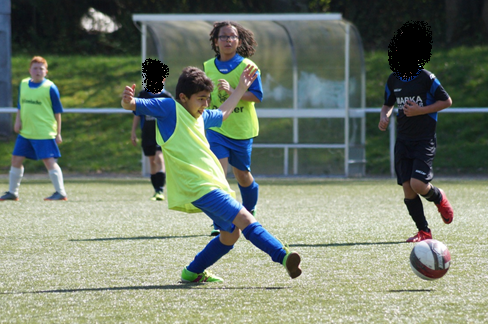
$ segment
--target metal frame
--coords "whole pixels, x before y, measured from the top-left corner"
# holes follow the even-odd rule
[[[273,147],[282,147],[285,151],[285,175],[288,175],[288,149],[293,148],[293,175],[298,174],[298,148],[344,148],[344,169],[345,177],[349,177],[349,164],[354,163],[365,163],[365,160],[353,161],[349,159],[349,133],[350,129],[349,125],[350,111],[349,103],[350,59],[350,24],[345,22],[345,37],[344,41],[345,61],[345,95],[345,110],[323,109],[323,113],[317,114],[316,118],[344,118],[344,144],[307,145],[309,144],[299,144],[298,118],[304,118],[311,117],[309,112],[304,109],[298,109],[298,69],[294,44],[286,25],[280,22],[287,21],[307,21],[342,20],[342,15],[338,13],[328,13],[324,14],[133,14],[133,22],[141,24],[141,62],[147,57],[147,23],[166,21],[212,21],[226,20],[243,21],[271,21],[282,27],[288,36],[292,53],[293,69],[293,109],[256,109],[259,118],[263,114],[270,118],[286,118],[288,114],[293,120],[293,145],[287,144],[273,144]],[[361,76],[361,108],[364,108],[365,100],[365,69],[363,65]],[[361,143],[365,144],[365,122],[363,118],[361,124]],[[257,148],[265,148],[272,147],[267,144],[253,144]],[[143,174],[147,174],[147,163],[143,163]],[[360,118],[365,116],[360,111]]]

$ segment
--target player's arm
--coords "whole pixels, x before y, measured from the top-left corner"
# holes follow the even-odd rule
[[[447,100],[439,100],[432,104],[427,106],[421,107],[415,102],[408,100],[405,104],[403,109],[406,116],[409,117],[427,114],[431,113],[435,113],[451,106],[452,104],[452,100],[449,96]]]
[[[126,86],[122,95],[121,105],[123,109],[135,111],[136,107],[136,103],[134,98],[134,94],[136,85],[134,83],[131,87],[127,86]]]
[[[237,104],[247,90],[250,86],[257,76],[257,69],[251,65],[247,65],[240,77],[239,84],[229,97],[219,108],[223,114],[223,120],[226,120],[230,115]]]
[[[257,77],[255,81],[251,84],[250,88],[251,90],[246,91],[242,97],[241,100],[252,102],[259,103],[262,101],[262,87],[259,72],[257,72]],[[219,90],[224,90],[229,95],[231,95],[234,90],[230,85],[227,80],[223,79],[219,79],[217,86]],[[258,95],[255,94],[257,93]]]
[[[383,105],[383,106],[380,113],[380,120],[378,126],[378,128],[382,131],[386,131],[386,128],[387,130],[389,124],[389,120],[393,110],[393,106]]]
[[[57,144],[58,144],[62,143],[61,128],[62,121],[61,114],[62,113],[58,113],[54,114],[54,115],[57,125],[57,134],[55,140]]]
[[[134,146],[138,145],[137,144],[137,136],[136,132],[137,128],[140,123],[140,117],[134,114],[133,119],[131,134],[131,141]]]
[[[14,126],[14,130],[16,133],[20,133],[21,128],[22,130],[22,125],[20,117],[20,109],[18,109],[17,112],[15,121]]]

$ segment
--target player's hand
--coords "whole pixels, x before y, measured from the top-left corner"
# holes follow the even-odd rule
[[[220,92],[220,90],[222,90],[226,92],[229,96],[233,93],[234,90],[230,85],[227,80],[223,79],[219,79],[218,82],[217,86]]]
[[[419,106],[416,102],[409,100],[407,100],[403,108],[404,114],[408,117],[410,117],[424,114],[423,111],[422,107]]]
[[[132,87],[126,86],[122,95],[122,101],[125,103],[130,103],[131,101],[134,97],[135,89],[136,85],[134,84],[133,83]]]
[[[257,77],[257,69],[255,66],[248,64],[242,73],[240,77],[239,85],[240,84],[242,84],[248,89]]]
[[[133,145],[133,146],[137,146],[137,141],[138,141],[137,137],[135,133],[131,133],[131,141]]]
[[[20,133],[20,131],[22,128],[22,123],[20,122],[17,123],[17,121],[14,125],[14,129],[15,133]]]
[[[62,142],[62,138],[61,134],[57,134],[55,140],[57,144],[61,144]]]
[[[386,131],[387,127],[388,129],[389,121],[389,117],[385,116],[380,118],[380,123],[379,121],[378,128],[382,131]]]

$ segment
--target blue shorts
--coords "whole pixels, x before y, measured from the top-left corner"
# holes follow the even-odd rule
[[[251,171],[250,164],[251,166],[251,158],[253,138],[244,140],[238,140],[232,139],[211,130],[207,130],[206,136],[212,151],[218,159],[228,158],[229,164],[238,169],[244,171]]]
[[[235,218],[243,206],[229,194],[219,189],[217,189],[210,192],[192,203],[196,207],[200,209],[213,220],[216,227],[218,229],[232,233],[236,227],[232,223]]]
[[[25,157],[29,159],[36,160],[40,160],[50,158],[54,158],[56,159],[62,156],[61,155],[58,146],[55,139],[44,139],[40,140],[34,139],[27,139],[18,134],[12,155]]]

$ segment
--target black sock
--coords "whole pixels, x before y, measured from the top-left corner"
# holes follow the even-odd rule
[[[151,174],[151,182],[154,188],[155,192],[163,192],[163,188],[165,184],[165,182],[166,176],[164,172],[157,172],[159,173]]]
[[[429,228],[428,227],[428,223],[425,217],[422,202],[419,196],[415,196],[417,197],[413,199],[404,199],[404,202],[409,212],[419,231],[421,230],[423,231],[430,232]]]
[[[431,187],[427,194],[421,196],[423,196],[426,200],[436,203],[434,204],[438,204],[441,202],[442,198],[442,196],[440,190],[436,187],[431,184]]]

